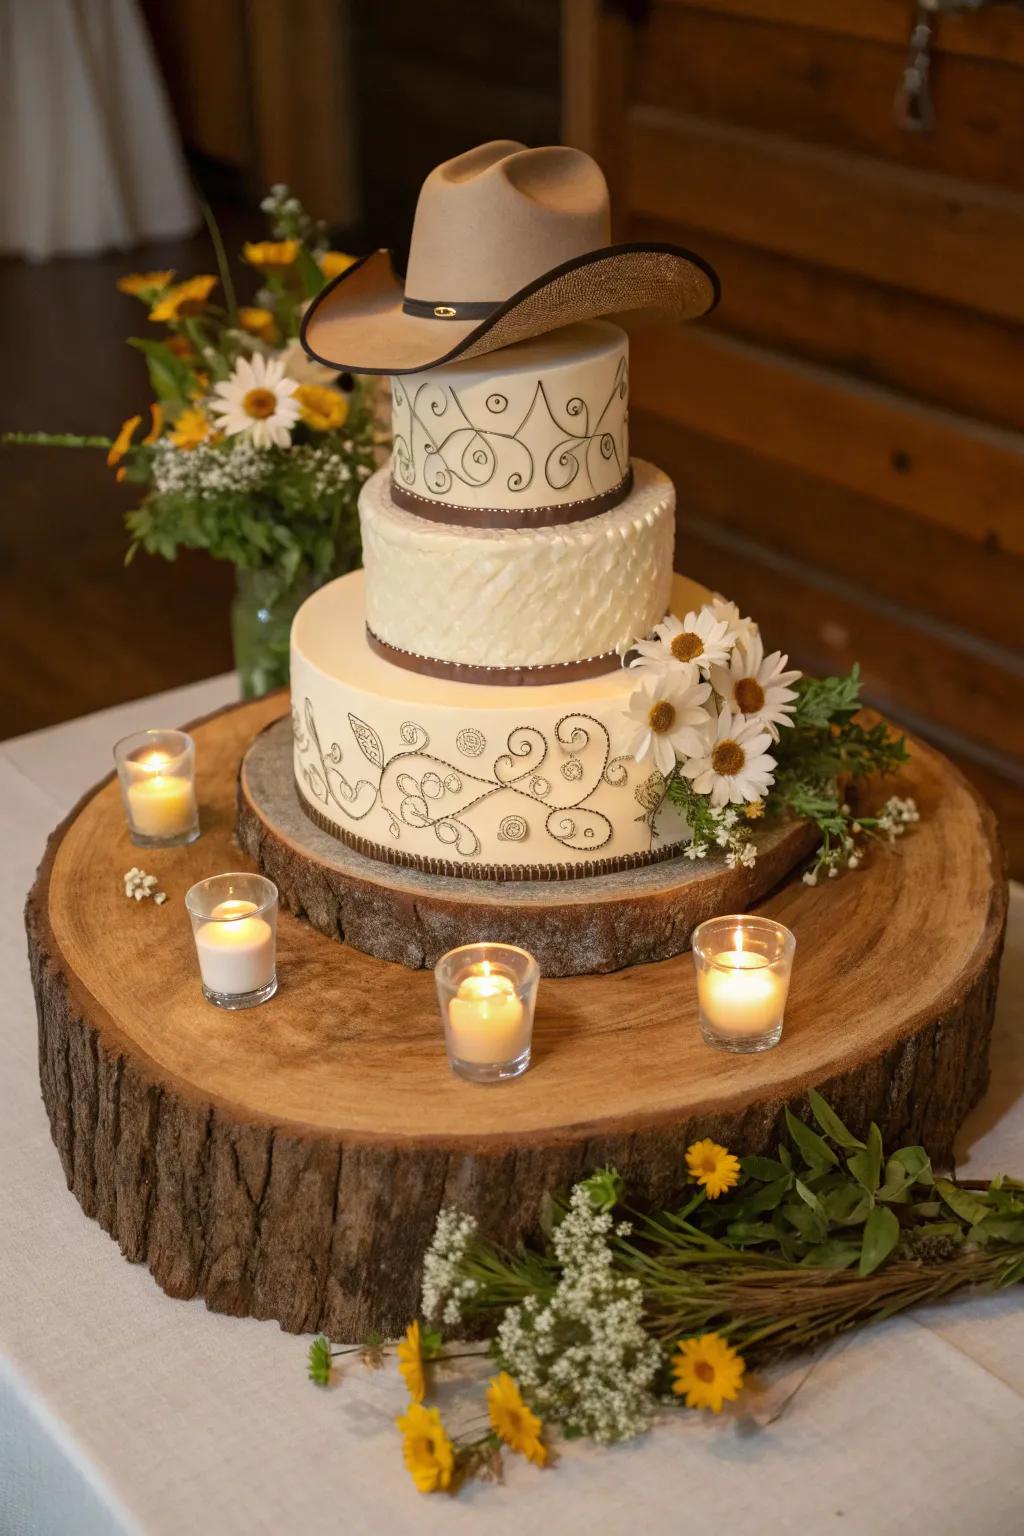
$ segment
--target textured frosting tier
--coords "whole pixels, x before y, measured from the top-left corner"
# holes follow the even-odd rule
[[[581,522],[539,529],[463,528],[429,522],[394,505],[386,468],[365,484],[359,500],[366,579],[367,621],[373,633],[389,645],[416,655],[477,666],[518,667],[577,661],[614,651],[650,630],[665,615],[671,585],[675,497],[671,480],[650,464],[636,460],[633,490],[617,508]]]
[[[300,796],[318,823],[370,855],[454,875],[490,878],[566,878],[660,858],[686,838],[687,829],[672,806],[661,803],[650,765],[639,766],[626,755],[635,727],[624,714],[637,679],[622,669],[576,683],[526,689],[509,689],[446,681],[405,672],[372,653],[365,640],[362,572],[332,582],[306,601],[292,624],[291,683],[295,736],[295,776]],[[671,606],[680,614],[708,599],[705,589],[676,577]]]
[[[476,359],[392,380],[393,474],[396,484],[424,501],[468,508],[514,509],[567,506],[609,493],[624,480],[628,467],[628,341],[623,330],[604,321],[563,328]]]

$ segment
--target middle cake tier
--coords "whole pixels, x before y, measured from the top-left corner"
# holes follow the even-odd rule
[[[366,584],[366,616],[370,641],[396,664],[445,676],[489,675],[490,682],[556,682],[561,668],[565,676],[593,674],[614,665],[617,651],[651,630],[665,615],[671,592],[675,498],[672,480],[649,462],[633,460],[634,488],[616,508],[579,522],[552,527],[507,529],[460,527],[430,522],[394,504],[388,467],[377,472],[362,489],[360,511]]]

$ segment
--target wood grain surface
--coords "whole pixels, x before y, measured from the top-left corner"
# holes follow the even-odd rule
[[[793,881],[762,905],[797,934],[797,958],[783,1041],[765,1056],[738,1058],[714,1052],[699,1040],[691,956],[604,975],[541,981],[533,1066],[518,1082],[481,1088],[454,1078],[447,1069],[432,976],[363,955],[283,911],[279,929],[279,993],[257,1011],[224,1014],[202,1000],[183,896],[194,879],[247,863],[232,842],[236,775],[248,743],[282,708],[275,697],[222,712],[195,727],[203,836],[189,848],[140,852],[128,840],[114,782],[100,784],[53,835],[28,903],[27,918],[40,1024],[40,1084],[67,1179],[81,1205],[174,1296],[203,1295],[214,1310],[276,1318],[289,1330],[323,1329],[338,1339],[401,1328],[416,1309],[420,1258],[440,1205],[461,1203],[506,1242],[533,1230],[542,1196],[585,1170],[614,1161],[642,1195],[662,1200],[681,1188],[682,1150],[697,1135],[712,1134],[740,1152],[765,1148],[784,1105],[818,1084],[854,1127],[876,1117],[886,1137],[924,1141],[939,1160],[948,1158],[957,1126],[984,1089],[1006,886],[991,815],[946,760],[919,744],[899,790],[916,795],[925,819],[891,851],[878,851],[858,873],[813,889]],[[156,874],[170,899],[161,907],[124,900],[121,874],[139,863]]]

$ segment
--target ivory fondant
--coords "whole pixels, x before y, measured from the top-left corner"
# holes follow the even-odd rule
[[[628,341],[622,329],[603,321],[566,327],[467,362],[455,362],[435,371],[392,378],[393,476],[396,484],[424,500],[468,508],[515,509],[548,507],[554,510],[610,493],[624,481],[629,467],[628,422]]]
[[[575,662],[613,652],[649,631],[666,613],[671,585],[675,496],[670,478],[646,462],[634,459],[634,486],[627,499],[614,509],[580,522],[555,527],[514,529],[452,527],[428,521],[393,504],[387,469],[379,471],[362,489],[360,506],[366,585],[366,621],[371,631],[389,646],[420,656],[480,667],[523,667]]]
[[[301,800],[322,826],[377,857],[461,875],[563,877],[661,858],[687,838],[686,824],[662,798],[659,779],[649,763],[638,766],[627,754],[635,729],[624,710],[637,679],[622,668],[577,682],[522,690],[448,681],[399,669],[372,652],[365,639],[364,576],[359,571],[334,581],[306,600],[293,623],[291,657],[296,783]],[[708,599],[705,589],[677,576],[671,596],[674,610],[682,613]]]

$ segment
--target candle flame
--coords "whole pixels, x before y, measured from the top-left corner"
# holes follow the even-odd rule
[[[168,765],[171,759],[167,753],[154,749],[138,758],[139,765],[150,772],[157,773]]]
[[[743,951],[744,947],[743,936],[743,932],[741,927],[737,926],[734,935],[734,950],[738,953]]]

